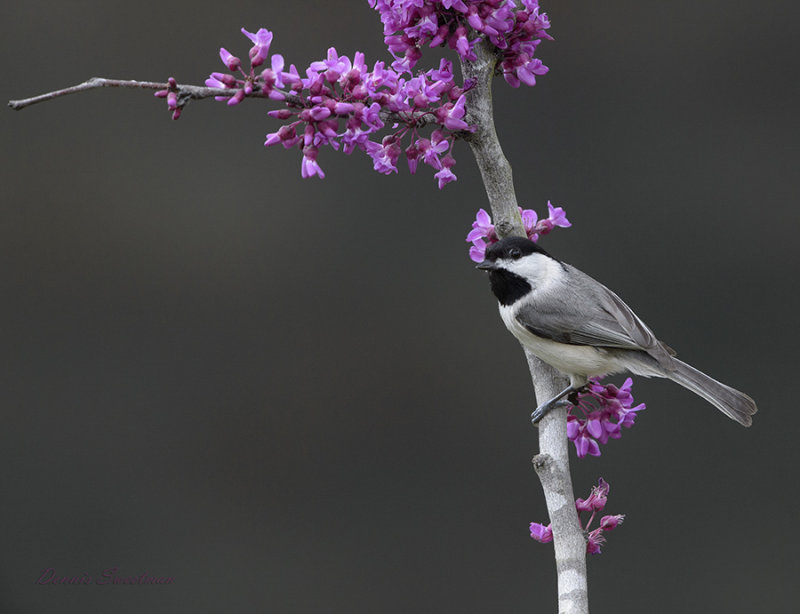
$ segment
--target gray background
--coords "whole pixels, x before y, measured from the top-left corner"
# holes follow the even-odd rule
[[[263,104],[250,101],[233,110],[214,102],[192,104],[178,123],[146,92],[96,91],[0,116],[3,203],[0,227],[2,335],[0,461],[0,612],[77,612],[508,612],[555,611],[553,548],[530,541],[527,524],[547,517],[539,485],[529,462],[538,444],[527,419],[534,402],[522,352],[501,324],[487,282],[467,258],[466,232],[485,195],[466,145],[456,147],[458,182],[439,192],[428,168],[417,175],[378,176],[365,156],[321,153],[327,180],[300,180],[300,152],[262,148],[263,135],[276,129]],[[616,289],[682,358],[755,396],[762,411],[747,431],[673,383],[638,380],[634,391],[648,406],[634,429],[573,467],[579,497],[602,475],[612,486],[607,512],[628,514],[601,556],[590,558],[590,589],[594,612],[792,611],[797,603],[796,336],[798,239],[797,8],[794,2],[582,2],[545,2],[557,40],[540,48],[551,71],[533,90],[495,86],[499,134],[514,169],[520,203],[543,212],[547,198],[566,209],[575,228],[545,237],[545,247]],[[371,62],[384,55],[379,17],[363,2],[139,1],[28,2],[2,4],[3,99],[28,96],[96,76],[201,82],[219,64],[218,46],[246,55],[248,45],[238,28],[275,30],[273,49],[300,66],[323,56],[330,43],[348,55],[361,48]],[[52,565],[60,574],[97,576],[106,568],[176,577],[172,586],[36,586],[39,572]]]

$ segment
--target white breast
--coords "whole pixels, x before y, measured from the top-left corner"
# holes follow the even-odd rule
[[[583,385],[588,377],[596,376],[624,371],[625,367],[619,363],[614,354],[607,351],[589,346],[574,345],[561,343],[535,335],[519,323],[516,317],[516,311],[521,306],[517,303],[513,305],[499,307],[501,318],[510,332],[531,352],[543,361],[570,377],[573,385]]]

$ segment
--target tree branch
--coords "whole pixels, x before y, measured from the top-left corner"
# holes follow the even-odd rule
[[[541,481],[552,526],[558,579],[559,614],[588,614],[588,598],[586,568],[586,540],[578,518],[569,468],[568,443],[566,432],[566,408],[556,408],[544,416],[539,425],[539,453],[532,462]],[[463,77],[474,85],[467,93],[468,123],[476,126],[475,132],[464,137],[470,145],[481,172],[497,233],[501,237],[508,235],[525,236],[514,190],[511,167],[503,153],[494,127],[491,90],[491,85],[498,59],[496,50],[485,39],[475,45],[476,61],[461,61]],[[553,397],[569,384],[565,377],[525,350],[537,400],[543,402]]]
[[[95,89],[108,88],[140,89],[162,91],[173,87],[169,83],[163,82],[112,79],[100,77],[93,77],[82,83],[29,98],[9,101],[8,106],[15,110],[21,110],[29,106],[68,95]],[[183,107],[191,100],[197,100],[218,97],[231,98],[239,88],[216,88],[187,84],[176,84],[174,88],[178,95],[178,106]],[[417,126],[424,126],[435,121],[433,114],[428,112],[406,112],[398,113],[382,110],[379,114],[383,122],[404,123],[412,123]],[[272,90],[284,95],[284,100],[279,102],[300,108],[312,106],[299,95],[275,88]],[[257,86],[246,98],[270,98]]]
[[[63,96],[93,89],[106,88],[118,88],[160,90],[170,89],[169,83],[159,82],[114,79],[95,77],[79,84],[26,99],[9,101],[8,106],[15,110],[19,110],[37,103],[54,99]],[[200,99],[219,96],[231,97],[237,90],[182,84],[178,84],[177,89],[180,98],[189,99]],[[252,97],[267,97],[259,92],[253,92]]]

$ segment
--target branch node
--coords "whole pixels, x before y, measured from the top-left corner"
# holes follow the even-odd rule
[[[499,237],[505,237],[511,235],[515,233],[516,228],[515,224],[508,221],[502,220],[494,226]]]
[[[554,459],[548,454],[541,453],[533,457],[532,461],[534,468],[537,472],[537,473],[541,473],[552,465]]]

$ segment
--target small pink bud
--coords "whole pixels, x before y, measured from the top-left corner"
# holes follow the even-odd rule
[[[222,61],[231,72],[235,71],[239,69],[241,65],[240,59],[232,54],[224,48],[220,48],[220,57]]]
[[[267,115],[276,119],[283,120],[289,119],[292,115],[292,112],[288,109],[280,109],[278,110],[273,110],[268,112]]]
[[[240,89],[228,100],[227,105],[234,106],[240,103],[245,97],[245,90]]]

